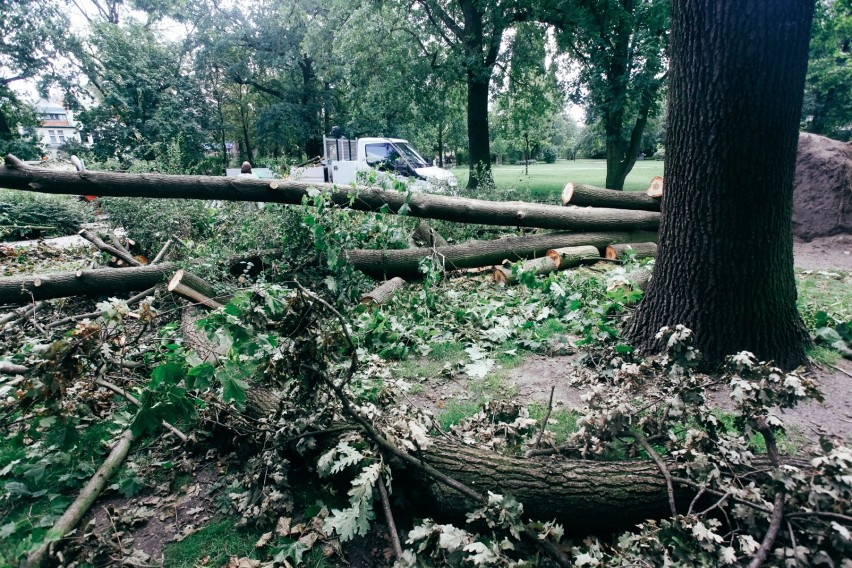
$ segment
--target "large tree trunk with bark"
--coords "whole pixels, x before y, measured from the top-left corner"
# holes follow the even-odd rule
[[[443,473],[484,494],[488,491],[503,494],[510,494],[523,503],[525,512],[529,517],[543,521],[556,519],[570,530],[582,529],[587,534],[600,530],[609,531],[630,527],[648,518],[664,518],[670,516],[666,483],[658,467],[652,461],[593,461],[556,458],[515,458],[465,445],[451,438],[433,438],[433,445],[422,453],[423,461]],[[451,517],[461,517],[475,507],[456,492],[434,482],[428,482],[426,495],[432,502],[429,508],[433,513]]]
[[[560,230],[655,230],[659,224],[659,214],[654,212],[611,209],[584,209],[518,202],[499,202],[421,193],[407,194],[402,192],[363,188],[337,188],[332,185],[295,182],[284,180],[263,180],[251,178],[231,178],[207,176],[177,176],[158,174],[127,174],[104,172],[60,172],[27,167],[17,159],[7,156],[7,166],[0,169],[0,187],[56,194],[113,196],[268,202],[291,204],[301,204],[312,188],[321,187],[336,205],[362,211],[387,210],[395,214],[407,203],[407,214],[413,217],[492,225],[533,227]]]
[[[489,127],[488,120],[488,102],[489,80],[478,80],[473,72],[468,71],[468,99],[467,117],[470,161],[469,170],[468,189],[475,189],[483,185],[487,186],[491,179]]]
[[[421,260],[434,256],[447,270],[490,266],[502,263],[505,259],[516,261],[543,255],[550,249],[588,245],[601,249],[613,243],[651,241],[657,237],[654,233],[643,231],[630,232],[570,233],[553,233],[498,239],[487,241],[475,241],[442,247],[395,250],[373,250],[357,249],[343,252],[348,264],[368,274],[387,278],[395,276],[410,277],[420,275],[419,264]]]
[[[708,0],[675,0],[672,6],[672,63],[670,68],[668,146],[658,257],[654,277],[645,296],[627,330],[628,337],[644,351],[661,349],[655,335],[662,326],[684,324],[695,332],[696,344],[710,361],[719,361],[725,356],[745,349],[787,368],[803,363],[808,336],[796,307],[791,222],[793,181],[813,0],[747,0],[719,3]]]
[[[42,300],[79,295],[110,295],[146,289],[166,281],[178,267],[171,263],[163,263],[158,265],[117,269],[109,268],[19,277],[0,278],[0,303],[25,303],[35,300]]]

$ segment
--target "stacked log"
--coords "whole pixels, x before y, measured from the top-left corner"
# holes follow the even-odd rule
[[[447,270],[484,267],[502,264],[503,260],[518,261],[544,255],[550,249],[588,245],[601,249],[613,243],[636,242],[648,242],[656,239],[656,233],[645,231],[626,232],[574,233],[562,232],[539,234],[486,241],[475,241],[442,247],[393,250],[379,250],[357,249],[345,251],[344,255],[347,263],[367,274],[385,278],[396,276],[415,277],[420,274],[419,267],[421,261],[434,256]]]
[[[636,260],[651,258],[655,258],[657,254],[657,244],[653,242],[645,243],[621,243],[608,246],[605,251],[605,258],[613,260],[619,260],[623,254],[632,254]]]
[[[660,201],[644,193],[619,191],[601,188],[589,185],[570,182],[564,187],[561,197],[563,205],[569,205],[628,210],[660,211]]]
[[[521,273],[532,273],[536,275],[546,275],[559,270],[563,270],[580,265],[585,262],[596,260],[600,258],[598,249],[593,246],[579,246],[575,247],[566,247],[548,250],[544,257],[524,261],[517,269],[511,264],[496,266],[493,273],[493,280],[499,284],[516,284]]]

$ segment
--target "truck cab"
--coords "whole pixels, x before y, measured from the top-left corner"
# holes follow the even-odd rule
[[[439,193],[454,192],[458,184],[457,180],[451,172],[431,165],[415,150],[407,140],[395,138],[367,137],[355,139],[324,137],[324,155],[321,168],[310,168],[315,171],[298,172],[303,181],[313,180],[320,181],[319,175],[322,174],[322,181],[343,185],[358,183],[358,173],[376,172],[378,179],[393,179],[406,182],[412,190]]]

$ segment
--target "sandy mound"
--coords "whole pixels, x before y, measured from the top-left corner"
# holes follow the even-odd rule
[[[852,145],[816,135],[803,133],[799,138],[793,209],[793,233],[795,237],[807,241],[819,237],[824,237],[843,233],[852,234]]]

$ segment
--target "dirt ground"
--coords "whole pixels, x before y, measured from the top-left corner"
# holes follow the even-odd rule
[[[840,360],[835,368],[815,368],[811,371],[818,379],[826,399],[824,403],[811,402],[780,414],[781,418],[790,426],[791,434],[801,440],[817,441],[820,434],[828,434],[852,442],[852,361]],[[506,384],[506,390],[516,394],[517,400],[547,403],[551,387],[555,387],[553,404],[559,408],[579,410],[583,409],[582,392],[569,384],[576,355],[563,356],[530,356],[512,371],[512,379]],[[829,237],[816,238],[808,242],[797,240],[794,244],[795,265],[798,269],[820,271],[852,271],[852,235],[838,235]],[[449,400],[465,401],[470,394],[464,380],[450,380],[439,385],[426,387],[426,391],[411,399],[437,413]],[[732,409],[728,392],[720,390],[710,394],[711,399],[719,408]]]

